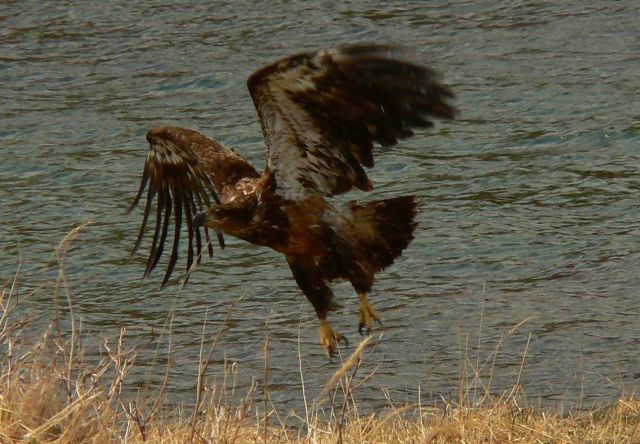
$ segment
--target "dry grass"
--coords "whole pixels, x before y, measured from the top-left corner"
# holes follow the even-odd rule
[[[65,296],[73,333],[65,337],[55,322],[38,338],[31,340],[26,336],[29,322],[19,316],[16,292],[20,266],[15,278],[5,283],[0,294],[0,443],[255,443],[616,443],[640,443],[640,402],[631,396],[622,398],[616,404],[597,409],[565,415],[533,409],[526,405],[519,383],[499,397],[490,396],[488,388],[478,396],[478,365],[465,358],[461,361],[461,382],[457,400],[444,400],[444,406],[405,405],[393,406],[381,413],[360,414],[353,396],[362,385],[369,383],[376,374],[359,375],[361,364],[376,349],[371,338],[366,338],[344,362],[343,366],[331,376],[318,399],[308,403],[304,398],[304,418],[281,419],[269,401],[268,386],[263,388],[264,402],[255,402],[256,387],[251,388],[243,399],[233,401],[226,384],[214,385],[207,383],[208,362],[219,336],[207,343],[203,336],[197,387],[189,408],[170,408],[166,402],[163,385],[154,392],[132,397],[124,388],[130,370],[135,366],[136,351],[125,345],[125,332],[121,331],[111,340],[103,339],[103,360],[91,366],[83,359],[82,336],[74,318],[72,298],[65,277],[64,266],[67,248],[81,229],[76,229],[66,237],[56,249],[60,270],[54,293],[56,300],[61,293]],[[264,349],[264,381],[268,381],[268,360],[269,340],[267,336]],[[521,324],[505,334],[513,334]],[[526,348],[521,362],[525,366]]]

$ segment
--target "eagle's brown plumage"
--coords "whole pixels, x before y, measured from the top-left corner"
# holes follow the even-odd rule
[[[168,126],[151,129],[146,135],[150,145],[139,191],[129,210],[136,206],[148,185],[146,206],[135,249],[139,246],[156,198],[155,225],[145,276],[153,270],[162,254],[172,219],[173,223],[173,246],[163,283],[167,282],[177,261],[183,216],[188,237],[187,270],[202,253],[201,224],[210,256],[212,252],[208,229],[215,230],[222,248],[222,233],[271,248],[285,255],[298,285],[314,307],[320,321],[320,340],[328,355],[332,355],[341,336],[326,321],[327,313],[335,307],[329,283],[338,278],[348,279],[360,297],[360,328],[369,330],[378,316],[364,296],[371,290],[375,273],[391,265],[413,239],[416,201],[413,195],[366,203],[350,203],[344,208],[335,208],[325,198],[357,188],[368,191],[373,187],[363,167],[373,167],[373,144],[389,146],[413,134],[413,129],[432,126],[433,118],[453,119],[455,110],[446,100],[454,96],[447,87],[439,83],[433,70],[402,59],[400,51],[388,46],[360,45],[297,55],[278,61],[255,72],[248,80],[248,87],[259,117],[267,149],[265,172],[259,173],[241,156],[195,131]]]

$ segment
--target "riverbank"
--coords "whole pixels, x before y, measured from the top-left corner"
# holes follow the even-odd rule
[[[162,387],[139,397],[128,397],[122,392],[129,371],[135,364],[135,351],[127,348],[120,338],[113,343],[104,342],[108,356],[96,366],[82,365],[82,349],[73,349],[72,338],[65,340],[48,332],[36,343],[28,347],[21,343],[21,325],[3,317],[1,338],[4,346],[0,380],[0,441],[6,443],[144,443],[203,443],[207,442],[242,443],[389,443],[393,442],[414,443],[635,443],[640,442],[640,401],[630,396],[619,399],[615,404],[563,416],[557,413],[532,409],[522,398],[519,388],[515,387],[499,399],[487,397],[479,402],[444,400],[444,407],[417,405],[391,406],[383,412],[360,415],[352,393],[368,378],[354,378],[366,343],[362,343],[327,384],[326,397],[309,406],[303,416],[282,418],[269,401],[256,401],[258,386],[239,401],[229,394],[225,386],[205,384],[206,365],[203,360],[192,407],[168,406]],[[3,306],[8,306],[10,292],[5,288],[2,295]]]
[[[523,388],[517,383],[499,394],[477,391],[485,382],[476,380],[470,385],[466,376],[461,378],[456,399],[444,399],[433,405],[411,404],[396,405],[391,398],[387,409],[373,413],[357,402],[358,389],[366,384],[375,384],[375,373],[360,374],[361,364],[375,348],[375,340],[370,337],[360,342],[333,375],[327,375],[327,383],[317,399],[304,400],[304,411],[282,416],[269,397],[269,338],[264,339],[264,373],[256,376],[256,384],[245,394],[234,393],[232,364],[224,367],[225,379],[210,378],[211,354],[217,344],[219,336],[202,340],[199,369],[192,396],[179,405],[168,402],[165,389],[170,373],[171,359],[159,366],[165,378],[163,383],[142,385],[134,391],[128,378],[137,365],[135,348],[126,344],[124,329],[110,338],[102,338],[100,361],[85,359],[85,338],[73,312],[73,298],[66,284],[65,267],[66,250],[82,227],[78,227],[61,242],[56,251],[60,269],[54,291],[54,307],[66,306],[61,312],[70,328],[60,329],[57,317],[38,335],[21,306],[30,295],[18,296],[19,272],[2,286],[0,300],[0,443],[198,443],[203,442],[250,443],[491,443],[640,443],[640,401],[631,394],[625,394],[613,404],[565,414],[534,407],[528,403]],[[474,374],[465,361],[460,375]],[[521,365],[526,365],[526,348]]]

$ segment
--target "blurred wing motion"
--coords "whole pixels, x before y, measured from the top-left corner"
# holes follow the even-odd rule
[[[174,228],[172,252],[162,284],[166,284],[177,262],[183,215],[186,221],[188,237],[187,272],[194,262],[194,237],[196,261],[199,263],[202,251],[202,237],[199,229],[193,227],[193,217],[213,202],[220,203],[219,195],[241,178],[246,176],[257,177],[259,173],[239,155],[197,132],[175,127],[166,126],[152,129],[147,133],[147,139],[150,144],[138,193],[127,212],[131,211],[138,204],[148,184],[147,198],[143,218],[133,252],[137,251],[142,240],[149,217],[152,212],[152,204],[157,196],[155,223],[151,247],[144,275],[146,277],[154,268],[162,255],[173,213]],[[214,253],[208,232],[205,226],[205,239],[210,257]],[[220,246],[224,249],[224,240],[221,234],[217,233]]]
[[[248,87],[259,116],[267,148],[267,166],[274,175],[279,194],[288,199],[298,200],[311,193],[318,193],[329,196],[349,191],[354,186],[366,191],[373,187],[363,168],[374,166],[372,150],[374,141],[386,147],[396,144],[398,140],[413,135],[412,128],[433,126],[432,118],[453,118],[456,110],[445,101],[454,95],[447,87],[437,81],[435,73],[427,67],[416,65],[402,59],[399,50],[386,46],[361,45],[296,55],[276,62],[257,71],[248,79]]]

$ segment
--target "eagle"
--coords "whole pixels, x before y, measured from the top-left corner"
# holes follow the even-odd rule
[[[260,173],[242,156],[196,131],[172,126],[154,127],[145,134],[149,147],[139,189],[128,211],[134,209],[147,189],[142,221],[133,251],[138,249],[150,218],[155,211],[155,224],[144,277],[154,269],[162,255],[171,226],[173,230],[173,243],[162,285],[167,283],[178,260],[180,239],[184,220],[188,237],[186,258],[187,278],[195,260],[199,264],[205,245],[210,257],[213,253],[212,233],[216,233],[220,248],[224,248],[224,235],[233,236],[255,245],[269,247],[285,256],[298,286],[314,308],[318,319],[320,344],[330,358],[341,342],[347,343],[346,337],[334,330],[327,320],[328,313],[337,308],[329,283],[338,279],[349,280],[359,298],[359,332],[370,334],[374,322],[382,324],[376,311],[367,299],[376,273],[390,266],[412,240],[416,222],[416,197],[411,195],[365,202],[353,201],[340,205],[329,198],[357,188],[367,192],[374,187],[365,170],[374,166],[373,146],[389,147],[412,135],[415,129],[432,127],[434,118],[453,119],[457,113],[451,102],[454,95],[431,68],[414,63],[402,48],[387,45],[359,44],[289,56],[259,69],[248,78],[247,86],[258,116],[266,146],[266,166]]]

